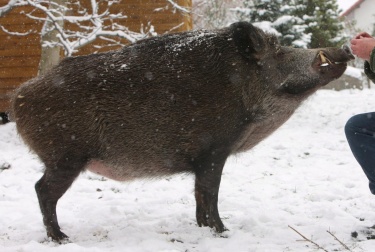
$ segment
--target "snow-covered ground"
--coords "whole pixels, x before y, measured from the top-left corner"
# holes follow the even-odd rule
[[[207,228],[197,227],[195,220],[195,202],[193,192],[193,177],[189,175],[178,175],[158,180],[121,183],[101,178],[89,173],[82,174],[59,202],[57,210],[62,231],[70,236],[71,243],[59,245],[47,239],[33,185],[42,175],[42,164],[27,149],[18,137],[13,123],[0,126],[0,168],[4,163],[11,164],[9,169],[0,170],[0,251],[49,251],[153,251],[174,252],[215,251],[318,251],[317,246],[303,240],[290,226],[328,251],[348,251],[326,231],[331,232],[352,251],[375,251],[375,240],[367,240],[368,227],[375,225],[375,196],[370,194],[366,177],[351,154],[345,138],[343,128],[347,119],[357,113],[375,110],[375,89],[362,91],[354,90],[339,91],[321,90],[302,105],[292,118],[275,133],[251,151],[230,158],[225,166],[219,198],[219,209],[223,220],[229,230],[220,237]],[[355,230],[358,234],[357,238],[351,237]]]

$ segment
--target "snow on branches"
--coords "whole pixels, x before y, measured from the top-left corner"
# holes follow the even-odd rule
[[[70,56],[80,48],[94,41],[99,37],[107,37],[105,38],[116,37],[124,39],[130,42],[134,42],[150,35],[155,35],[154,28],[150,25],[147,32],[143,30],[136,32],[131,31],[126,27],[115,21],[128,18],[122,13],[112,13],[108,10],[112,5],[119,2],[118,0],[105,1],[106,5],[103,11],[99,10],[98,2],[95,0],[90,0],[90,8],[86,9],[81,7],[79,1],[72,2],[80,8],[77,15],[66,15],[70,10],[66,1],[32,0],[11,0],[8,4],[0,9],[0,15],[8,12],[13,8],[19,6],[31,6],[45,14],[45,17],[38,17],[32,13],[26,13],[27,17],[36,20],[44,21],[45,24],[41,33],[42,37],[46,33],[52,29],[57,31],[56,40],[52,41],[43,41],[42,47],[50,47],[59,46],[63,47],[66,56]],[[63,28],[66,22],[75,24],[79,29],[74,31]],[[3,31],[13,35],[19,35],[7,30],[1,25]],[[108,19],[110,24],[103,25]]]
[[[0,17],[4,16],[6,14],[14,8],[14,7],[23,6],[27,5],[26,1],[14,0],[10,0],[5,6],[1,7],[0,8]]]

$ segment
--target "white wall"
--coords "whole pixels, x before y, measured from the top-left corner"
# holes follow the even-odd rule
[[[371,34],[373,31],[375,20],[375,0],[365,0],[362,4],[346,17],[351,20],[355,20],[356,22],[356,28],[361,31],[365,31]]]

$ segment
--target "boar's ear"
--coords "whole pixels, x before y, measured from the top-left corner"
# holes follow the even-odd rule
[[[230,28],[232,32],[234,41],[239,53],[245,57],[249,59],[259,59],[262,52],[265,48],[266,44],[266,39],[265,41],[266,36],[264,32],[258,28],[255,27],[251,24],[247,22],[238,22],[231,25]]]

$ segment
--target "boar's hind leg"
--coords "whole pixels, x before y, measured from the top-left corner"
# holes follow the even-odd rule
[[[218,234],[227,230],[223,224],[220,218],[217,205],[218,203],[218,195],[222,172],[225,163],[225,159],[218,162],[218,160],[213,161],[210,159],[196,165],[196,172],[195,187],[196,209],[196,216],[197,222],[199,226],[208,226],[215,229]]]
[[[56,241],[60,241],[69,237],[62,232],[61,233],[58,223],[56,212],[56,205],[59,199],[67,190],[72,184],[84,167],[87,161],[80,159],[76,159],[70,156],[65,156],[68,158],[62,158],[56,163],[49,164],[45,161],[46,167],[45,172],[41,179],[36,183],[35,187],[43,217],[43,222],[46,227],[47,235]]]

